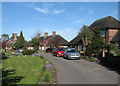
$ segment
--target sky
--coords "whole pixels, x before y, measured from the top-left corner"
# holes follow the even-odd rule
[[[31,40],[32,36],[33,37],[39,32],[40,32],[42,37],[45,34],[43,33],[48,32],[48,35],[52,35],[52,31],[56,31],[56,33],[60,35],[68,41],[72,40],[78,33],[84,24],[85,25],[90,25],[96,20],[105,17],[109,16],[113,16],[114,18],[118,19],[118,3],[116,2],[3,2],[2,5],[2,34],[8,34],[10,38],[12,35],[12,33],[17,33],[18,37],[20,35],[20,31],[22,31],[26,41]]]

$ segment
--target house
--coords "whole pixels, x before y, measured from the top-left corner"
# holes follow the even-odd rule
[[[39,49],[42,50],[46,50],[48,48],[61,47],[67,47],[68,41],[66,40],[61,36],[56,34],[56,31],[53,31],[53,34],[49,36],[48,35],[47,31],[46,33],[45,31],[44,36],[40,37],[40,33],[38,33],[37,37],[40,43],[39,45]]]
[[[12,33],[12,37],[10,38],[6,44],[7,44],[7,45],[10,49],[14,47],[15,42],[18,41],[19,36],[17,36],[17,33]]]
[[[116,19],[111,16],[107,16],[109,17],[102,18],[97,20],[90,25],[89,28],[92,30],[96,27],[98,26],[100,28],[102,37],[104,38],[105,43],[110,43],[111,40],[119,29],[120,29],[120,22]]]
[[[31,40],[27,42],[26,41],[27,45],[26,49],[30,50],[34,50],[34,47],[32,42],[31,41]]]
[[[118,31],[117,31],[113,38],[112,38],[110,42],[113,43],[115,43],[120,51],[120,30]]]
[[[69,45],[70,48],[76,48],[78,50],[82,50],[82,40],[78,34],[75,38],[70,41],[68,45]]]
[[[111,16],[107,16],[109,17],[102,18],[97,20],[90,25],[89,28],[92,30],[96,27],[98,26],[100,28],[102,37],[106,43],[110,43],[111,39],[113,38],[116,33],[116,31],[117,33],[119,29],[120,31],[120,22]],[[69,42],[69,47],[71,47],[75,48],[79,50],[82,50],[82,40],[79,36],[78,34],[76,37]]]

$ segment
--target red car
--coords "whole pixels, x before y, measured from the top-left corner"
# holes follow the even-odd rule
[[[63,56],[64,50],[63,48],[54,48],[53,51],[53,55],[58,56],[56,57]]]

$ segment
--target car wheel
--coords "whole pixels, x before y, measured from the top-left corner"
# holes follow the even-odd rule
[[[69,57],[67,55],[67,60],[69,60]]]
[[[59,57],[58,53],[57,56],[58,57]]]

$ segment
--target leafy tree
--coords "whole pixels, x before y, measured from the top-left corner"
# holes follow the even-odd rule
[[[9,35],[7,34],[3,34],[1,35],[2,41],[10,40],[9,39]]]
[[[30,42],[25,41],[24,46],[25,47],[29,47],[30,46]]]
[[[25,40],[24,39],[22,31],[20,33],[20,37],[18,38],[18,42],[15,43],[14,46],[16,49],[24,47]]]
[[[91,54],[92,53],[96,55],[100,54],[100,53],[104,47],[104,41],[101,35],[100,34],[100,28],[99,27],[95,27],[93,31],[94,33],[92,40],[91,45],[89,45],[87,49],[87,53]]]
[[[20,32],[20,36],[18,40],[18,44],[19,48],[25,47],[24,46],[24,42],[25,42],[22,31]]]
[[[91,42],[93,34],[92,32],[87,25],[85,25],[79,30],[81,30],[78,35],[79,35],[82,40],[83,47],[83,51],[85,54],[86,46]]]
[[[17,40],[14,45],[14,46],[17,50],[19,48]]]
[[[39,48],[39,40],[36,38],[32,38],[32,41],[31,41],[34,47],[34,49],[36,52]]]

